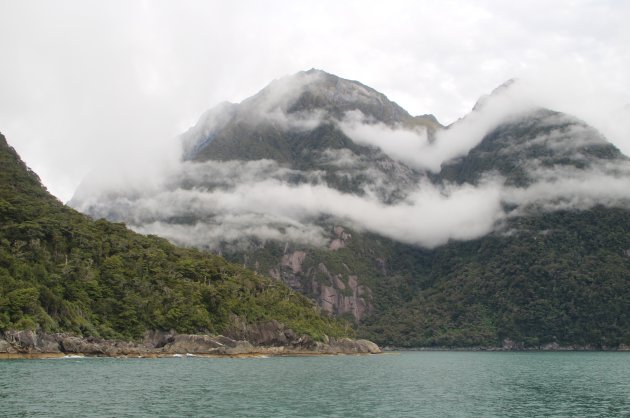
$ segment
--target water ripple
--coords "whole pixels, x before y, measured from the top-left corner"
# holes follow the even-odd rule
[[[96,358],[53,360],[17,360],[0,362],[0,416],[40,417],[178,417],[182,416],[307,417],[317,416],[338,417],[361,416],[371,417],[464,416],[506,417],[561,416],[607,417],[630,415],[630,353],[478,353],[456,352],[406,352],[379,356],[277,357],[265,359],[189,358],[151,359],[118,359]]]

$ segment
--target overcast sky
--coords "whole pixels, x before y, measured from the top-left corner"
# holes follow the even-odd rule
[[[121,161],[153,161],[165,153],[176,153],[174,137],[192,125],[204,111],[222,101],[238,102],[260,90],[275,78],[314,67],[361,82],[379,90],[413,114],[433,113],[445,125],[466,114],[478,98],[513,76],[531,80],[545,104],[580,116],[600,129],[625,152],[630,153],[630,142],[626,135],[630,111],[622,107],[630,102],[630,2],[569,0],[513,2],[501,1],[230,1],[0,1],[0,129],[26,162],[38,173],[49,190],[63,201],[68,201],[83,177],[98,165],[114,171]]]

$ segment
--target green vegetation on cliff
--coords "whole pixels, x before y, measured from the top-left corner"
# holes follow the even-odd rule
[[[315,248],[292,247],[306,252],[301,273],[294,274],[304,292],[315,299],[317,295],[310,283],[318,280],[317,263],[323,263],[331,274],[343,279],[350,271],[372,290],[372,311],[356,325],[358,335],[384,346],[413,347],[449,347],[500,346],[505,338],[531,348],[554,342],[566,346],[616,347],[620,344],[630,344],[630,210],[599,206],[589,210],[569,210],[535,213],[510,219],[504,230],[468,242],[452,242],[434,249],[425,249],[395,242],[374,234],[352,231],[346,246],[335,251]],[[268,244],[249,254],[248,265],[263,272],[278,267],[283,247]],[[323,278],[323,283],[332,286],[328,279]]]
[[[379,280],[375,292],[376,311],[361,327],[360,333],[380,344],[403,346],[450,346],[499,345],[505,337],[531,347],[555,342],[564,345],[616,346],[630,343],[630,211],[623,209],[598,207],[591,210],[577,211],[560,211],[513,219],[510,225],[512,234],[495,234],[469,242],[455,242],[433,250],[394,248],[388,261],[391,271]]]
[[[204,332],[221,332],[230,327],[236,316],[248,323],[272,320],[280,321],[298,333],[320,338],[324,335],[341,336],[347,333],[346,324],[319,314],[312,302],[284,285],[256,275],[219,257],[196,250],[179,248],[158,237],[141,235],[128,230],[124,224],[93,220],[63,205],[43,188],[37,176],[27,168],[0,133],[0,279],[0,330],[41,328],[45,331],[67,331],[79,334],[115,338],[137,339],[148,329],[174,330],[187,333]]]

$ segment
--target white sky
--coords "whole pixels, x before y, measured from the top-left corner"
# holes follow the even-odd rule
[[[513,2],[503,1],[202,1],[58,1],[0,0],[0,130],[54,195],[67,202],[86,173],[100,166],[113,170],[131,160],[141,168],[166,152],[176,153],[174,137],[193,124],[204,111],[224,100],[238,102],[260,90],[273,79],[313,67],[362,82],[379,90],[413,114],[434,113],[442,123],[450,123],[468,112],[478,98],[513,76],[532,80],[545,104],[576,114],[604,131],[627,154],[630,147],[627,131],[609,122],[630,119],[620,108],[630,101],[630,1],[591,1],[569,0]]]

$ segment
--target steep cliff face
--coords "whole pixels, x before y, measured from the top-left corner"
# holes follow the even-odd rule
[[[325,285],[314,280],[312,283],[312,289],[318,296],[317,300],[319,304],[325,311],[341,315],[349,313],[358,321],[362,320],[373,308],[370,302],[372,298],[371,290],[367,286],[359,285],[357,276],[351,275],[347,275],[347,284],[342,280],[343,276],[338,274],[333,276],[328,271],[323,263],[320,263],[318,273],[328,277],[330,281],[331,285]]]
[[[314,298],[320,307],[326,312],[351,318],[358,323],[374,310],[372,301],[373,297],[371,289],[367,285],[361,284],[358,276],[352,272],[348,265],[342,263],[343,271],[330,271],[325,262],[319,261],[318,253],[307,250],[297,250],[284,253],[278,264],[270,268],[268,274],[272,277],[285,283],[295,290],[306,294]],[[345,247],[352,235],[340,226],[334,226],[333,231],[333,237],[328,246],[328,251],[335,251]]]

